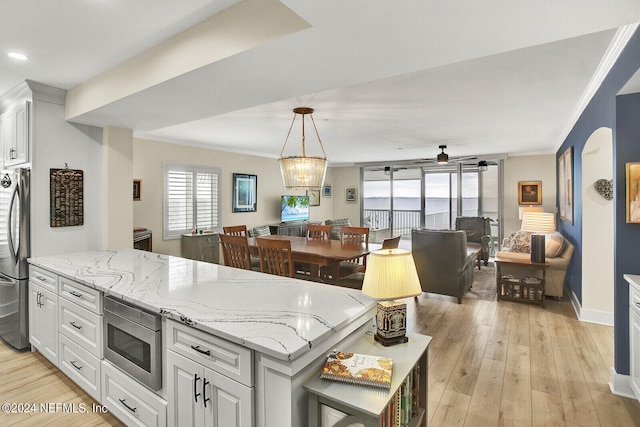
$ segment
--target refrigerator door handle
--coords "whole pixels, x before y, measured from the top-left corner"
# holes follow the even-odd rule
[[[0,272],[0,286],[15,286],[16,284],[16,280],[12,279],[12,278],[5,275]]]
[[[20,186],[16,185],[10,199],[8,220],[7,223],[7,235],[8,247],[14,266],[18,261],[17,255],[18,253],[15,248],[13,242],[12,228],[13,216],[13,206],[15,201],[19,196],[19,187]]]

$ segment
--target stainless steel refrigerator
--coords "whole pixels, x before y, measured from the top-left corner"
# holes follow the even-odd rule
[[[17,168],[0,172],[0,336],[6,342],[17,349],[28,348],[28,266],[27,259],[30,254],[30,209],[29,205],[30,195],[30,170]]]

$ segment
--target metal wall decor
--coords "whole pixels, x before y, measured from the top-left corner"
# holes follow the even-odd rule
[[[84,221],[84,208],[83,171],[71,169],[65,164],[65,169],[50,169],[50,226],[55,227],[76,226],[83,225]]]

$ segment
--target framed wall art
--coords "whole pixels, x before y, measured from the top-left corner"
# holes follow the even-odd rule
[[[255,175],[233,173],[233,201],[232,208],[233,212],[257,212],[257,176]]]
[[[640,223],[640,162],[634,162],[630,163],[626,163],[626,223]]]
[[[141,180],[137,179],[133,179],[133,200],[136,201],[140,201],[141,199]]]
[[[560,219],[573,225],[573,152],[572,147],[568,147],[562,154],[559,159],[558,168],[558,179]]]
[[[519,205],[542,205],[542,185],[541,181],[520,181],[518,184],[518,201]]]
[[[357,201],[357,188],[353,187],[349,187],[351,188],[346,188],[346,192],[345,201],[349,203],[356,203]]]
[[[320,190],[307,190],[306,194],[309,200],[309,206],[320,206]]]
[[[50,227],[80,226],[84,224],[84,192],[83,171],[72,169],[65,167],[65,169],[50,169]]]
[[[323,188],[323,194],[322,192],[323,197],[331,197],[332,195],[332,189],[331,185],[325,185]]]

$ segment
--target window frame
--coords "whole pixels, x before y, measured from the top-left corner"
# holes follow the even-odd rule
[[[168,220],[169,204],[169,185],[168,180],[170,171],[197,173],[204,173],[217,176],[217,197],[212,199],[212,204],[217,207],[217,224],[211,228],[215,233],[221,230],[222,217],[221,200],[221,193],[222,169],[217,167],[198,165],[192,165],[176,163],[164,162],[163,169],[163,240],[169,240],[181,238],[182,234],[186,234],[190,233],[197,223],[197,192],[195,187],[193,190],[193,219],[192,228],[176,230],[169,230]],[[194,187],[198,183],[193,179]]]

